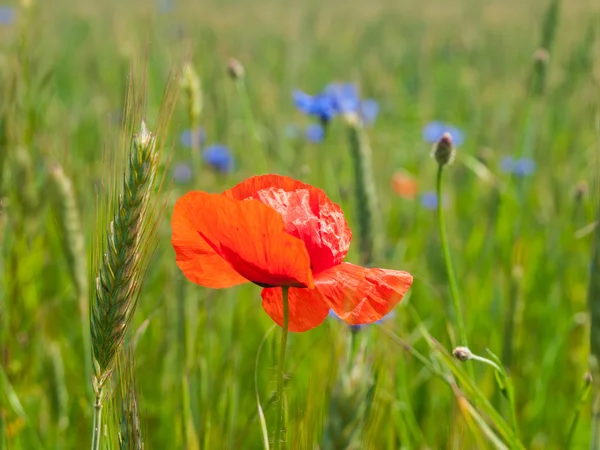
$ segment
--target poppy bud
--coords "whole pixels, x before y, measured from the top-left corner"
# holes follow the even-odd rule
[[[459,360],[464,362],[470,360],[473,356],[470,350],[466,347],[456,347],[453,351],[453,356]]]
[[[453,144],[452,137],[449,132],[445,132],[435,145],[433,152],[433,156],[440,166],[449,164],[453,161],[455,154],[455,150]]]
[[[245,70],[242,64],[238,60],[234,58],[230,58],[228,62],[227,69],[228,75],[234,80],[240,79],[244,78],[245,74]]]
[[[586,372],[584,376],[584,380],[586,384],[591,384],[593,380],[593,378],[591,372]]]

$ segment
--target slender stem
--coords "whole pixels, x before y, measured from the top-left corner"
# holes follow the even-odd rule
[[[510,294],[507,318],[504,329],[504,334],[502,352],[502,360],[505,366],[510,369],[512,365],[515,329],[517,324],[517,308],[519,299],[518,299],[520,287],[520,282],[514,275],[511,278],[509,296]]]
[[[240,78],[235,83],[242,105],[243,110],[244,118],[248,125],[252,140],[258,148],[260,150],[261,138],[254,116],[251,105],[251,102],[248,93],[245,81]]]
[[[592,431],[590,443],[590,450],[596,450],[600,448],[600,395],[597,391],[594,396],[595,396],[592,413]]]
[[[270,334],[275,329],[276,325],[273,325],[267,332],[263,338],[258,348],[255,362],[254,377],[254,387],[258,413],[260,422],[263,441],[264,450],[270,450],[269,438],[267,426],[264,411],[261,404],[259,391],[258,386],[258,372],[260,356],[262,349]]]
[[[275,430],[274,449],[279,450],[281,442],[280,440],[282,424],[283,401],[284,367],[285,362],[287,338],[289,325],[289,310],[288,287],[282,287],[283,317],[283,323],[280,346],[280,353],[277,377],[277,398],[279,402],[279,406],[276,412]]]
[[[443,165],[439,165],[437,176],[437,198],[438,200],[437,207],[440,235],[441,242],[451,293],[455,318],[461,346],[468,347],[468,342],[464,324],[460,298],[456,277],[452,263],[449,247],[443,212],[442,189],[442,181]]]
[[[442,182],[443,165],[439,163],[437,175],[437,210],[441,244],[449,282],[456,325],[458,332],[461,346],[468,347],[468,341],[463,316],[459,291],[455,273],[451,258],[443,211]],[[471,378],[475,380],[472,363],[467,363],[467,370]]]
[[[588,307],[590,318],[590,349],[589,362],[593,385],[592,389],[594,401],[593,402],[593,414],[591,422],[591,438],[590,449],[596,449],[600,448],[600,385],[598,380],[600,379],[600,303],[597,301],[600,296],[600,226],[597,226],[594,233],[591,251],[591,266],[588,290]],[[598,194],[598,179],[597,177],[595,189],[596,200],[595,205],[597,222],[600,223],[600,206]],[[600,147],[600,121],[596,125],[598,147]],[[600,168],[596,167],[597,175]]]
[[[93,424],[93,430],[91,450],[100,450],[100,441],[102,425],[102,407],[103,409],[102,400],[102,392],[99,392],[96,396],[94,405]]]
[[[488,365],[492,367],[505,379],[506,377],[504,372],[502,368],[497,364],[489,359],[473,354],[472,354],[470,358],[472,360],[478,361]]]
[[[570,425],[568,434],[564,448],[567,450],[571,448],[571,446],[575,432],[576,431],[582,409],[588,398],[592,386],[591,382],[586,382],[583,389],[578,403],[575,410],[574,416]]]

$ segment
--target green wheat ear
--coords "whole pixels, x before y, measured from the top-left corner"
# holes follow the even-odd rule
[[[124,146],[127,150],[124,171],[109,167],[108,196],[99,199],[100,233],[93,255],[95,286],[91,293],[90,324],[94,373],[92,379],[95,396],[94,423],[92,448],[99,448],[102,418],[101,414],[108,383],[114,370],[136,307],[137,302],[152,255],[157,243],[156,233],[162,214],[158,193],[162,184],[157,175],[168,125],[176,98],[179,83],[171,79],[165,91],[155,135],[151,133],[140,116],[141,107],[144,103],[145,83],[140,100],[134,101],[133,84],[130,80],[126,101],[124,125]],[[139,132],[131,137],[131,131],[139,123]],[[108,156],[112,162],[120,159]]]
[[[150,201],[158,166],[158,156],[155,150],[155,139],[142,120],[140,131],[133,139],[133,147],[130,152],[128,169],[123,181],[122,190],[106,235],[106,241],[100,266],[96,279],[95,297],[91,308],[91,330],[95,371],[95,383],[96,394],[102,391],[105,383],[112,373],[118,351],[123,343],[127,329],[135,309],[148,259],[147,252],[150,241],[149,231],[153,229],[150,211]]]

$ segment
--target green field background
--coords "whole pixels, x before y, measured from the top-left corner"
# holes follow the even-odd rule
[[[186,281],[176,266],[169,224],[175,200],[189,190],[221,191],[250,176],[263,173],[285,174],[324,189],[343,209],[353,230],[358,224],[353,168],[343,119],[333,120],[324,143],[312,144],[286,136],[290,123],[303,127],[312,121],[295,109],[291,95],[295,87],[314,94],[333,81],[357,82],[364,96],[378,100],[381,110],[376,123],[365,130],[371,145],[379,209],[377,221],[382,248],[375,261],[378,267],[411,271],[416,281],[391,319],[353,334],[345,323],[329,318],[319,328],[290,335],[286,373],[286,436],[289,449],[462,449],[497,448],[456,392],[405,348],[410,346],[445,371],[454,365],[426,342],[430,335],[449,353],[458,342],[435,212],[395,194],[390,181],[400,169],[414,175],[421,192],[434,191],[437,166],[422,136],[422,127],[435,119],[453,124],[466,134],[453,165],[444,171],[445,215],[471,352],[487,357],[486,348],[501,358],[514,386],[516,422],[524,449],[564,449],[577,410],[582,409],[569,447],[590,449],[592,396],[582,399],[588,365],[590,323],[587,302],[594,228],[600,130],[600,2],[588,0],[559,1],[543,92],[533,92],[534,55],[541,46],[550,0],[342,0],[318,1],[232,0],[172,1],[172,9],[162,12],[166,1],[33,1],[15,4],[16,22],[0,27],[1,178],[0,243],[0,449],[89,449],[92,424],[91,356],[86,350],[87,300],[77,295],[64,245],[65,233],[48,174],[59,163],[72,184],[86,245],[84,263],[91,267],[94,243],[106,231],[97,227],[96,208],[107,175],[106,154],[122,154],[120,127],[130,69],[138,81],[146,75],[148,91],[145,115],[152,131],[166,80],[189,60],[201,80],[203,105],[200,122],[209,143],[225,143],[235,156],[235,171],[217,174],[178,139],[189,124],[187,97],[181,90],[169,129],[161,172],[166,176],[158,202],[165,207],[157,242],[126,345],[136,359],[128,385],[135,392],[145,449],[261,449],[262,443],[255,388],[272,427],[279,328],[269,334],[258,358],[258,348],[273,323],[261,308],[260,288],[254,284],[215,292]],[[471,362],[476,386],[508,423],[511,413],[490,366]],[[114,400],[106,409],[107,436],[102,448],[117,448],[123,405]],[[500,161],[506,156],[533,158],[537,168],[531,176],[520,178],[501,172]],[[227,62],[233,56],[246,68],[243,93],[227,74]],[[181,163],[193,166],[194,178],[188,183],[172,182],[172,167]],[[347,260],[358,263],[357,232]],[[465,397],[477,410],[482,404],[465,388]],[[480,413],[490,432],[496,434],[494,420]],[[361,357],[348,361],[348,351]]]

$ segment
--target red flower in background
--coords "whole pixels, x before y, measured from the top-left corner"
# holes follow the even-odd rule
[[[289,286],[289,330],[299,332],[314,328],[326,318],[330,309],[349,324],[363,324],[375,322],[387,314],[401,299],[412,284],[412,276],[407,272],[382,269],[370,269],[342,262],[348,251],[352,235],[341,208],[329,200],[322,190],[287,177],[276,175],[264,175],[248,179],[222,194],[211,194],[197,191],[188,193],[176,201],[172,223],[172,243],[176,253],[177,264],[189,280],[209,288],[225,288],[248,282],[262,286],[263,307],[272,319],[281,326],[283,322],[282,286]]]
[[[413,199],[417,196],[418,192],[418,185],[416,181],[413,177],[406,172],[402,171],[397,171],[394,175],[392,179],[392,187],[394,191],[397,195],[401,197],[409,200]]]

